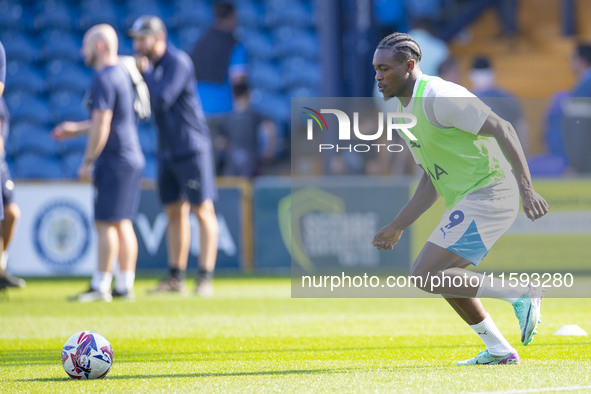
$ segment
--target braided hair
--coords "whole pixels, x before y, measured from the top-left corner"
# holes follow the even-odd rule
[[[399,61],[404,61],[412,59],[419,63],[422,57],[422,52],[418,43],[408,34],[395,32],[382,39],[378,44],[377,49],[392,49],[394,58]]]

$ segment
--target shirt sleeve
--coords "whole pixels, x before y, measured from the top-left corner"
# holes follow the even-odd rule
[[[1,42],[0,43],[0,82],[4,84],[6,83],[6,59],[5,50]]]
[[[151,72],[144,74],[144,79],[149,89],[152,107],[161,110],[168,110],[177,100],[185,88],[188,81],[193,73],[192,62],[190,67],[183,64],[178,58],[173,61],[167,62],[162,71],[162,78],[158,81],[155,80],[154,73],[159,72],[157,68]]]
[[[491,109],[475,96],[463,87],[450,83],[446,83],[445,89],[441,89],[430,102],[432,103],[432,112],[437,123],[443,127],[451,128],[453,127],[474,134],[478,134],[484,123],[491,113]]]
[[[245,75],[247,71],[248,61],[248,55],[245,47],[239,42],[234,48],[231,54],[229,64],[229,73],[231,77]]]
[[[89,94],[89,109],[91,112],[96,109],[105,110],[113,110],[115,106],[115,89],[113,83],[112,83],[99,75],[97,75],[92,82]]]

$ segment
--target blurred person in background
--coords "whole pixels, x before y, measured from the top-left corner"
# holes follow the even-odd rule
[[[2,223],[0,233],[0,238],[3,243],[2,250],[2,255],[0,258],[0,289],[8,287],[24,287],[26,284],[24,280],[7,273],[7,249],[10,243],[14,230],[17,221],[20,216],[20,210],[17,204],[13,200],[13,193],[14,185],[6,161],[5,144],[9,131],[9,112],[3,94],[5,85],[6,71],[6,60],[5,51],[2,43],[0,41],[0,181],[2,184],[2,199],[0,202],[0,208],[2,209],[3,221],[1,216]]]
[[[473,61],[470,73],[470,79],[472,83],[472,92],[487,105],[498,115],[513,125],[515,129],[524,152],[528,153],[530,140],[527,122],[523,114],[520,103],[513,94],[499,87],[496,83],[496,74],[488,57],[484,56],[477,56]]]
[[[158,193],[168,219],[167,245],[169,273],[151,293],[171,292],[186,294],[185,278],[191,241],[190,220],[191,211],[196,217],[199,225],[199,241],[200,249],[196,293],[201,296],[213,296],[212,280],[217,258],[218,234],[218,224],[214,204],[217,194],[211,149],[212,145],[209,132],[195,88],[195,75],[192,61],[187,54],[167,44],[167,30],[162,20],[155,16],[144,15],[135,21],[128,33],[132,38],[139,68],[149,89],[153,116],[158,130]]]
[[[438,66],[449,56],[449,50],[446,42],[434,35],[433,30],[433,21],[423,17],[416,19],[412,24],[412,29],[407,33],[413,37],[423,50],[425,55],[421,62],[421,68],[426,75],[437,75]]]
[[[224,117],[220,125],[220,133],[217,138],[222,140],[220,146],[224,147],[224,155],[226,159],[224,163],[223,175],[230,176],[241,176],[251,178],[261,173],[263,164],[272,161],[276,149],[277,131],[273,121],[264,117],[253,109],[250,104],[250,96],[249,87],[244,81],[233,86],[234,99],[233,104],[234,109],[231,113]]]
[[[562,104],[563,118],[561,123],[564,142],[564,146],[568,159],[568,171],[572,173],[587,174],[591,173],[591,156],[588,151],[591,144],[591,43],[585,42],[581,42],[576,45],[571,61],[571,66],[578,79],[576,84]]]
[[[227,2],[217,2],[213,4],[214,18],[214,23],[196,42],[191,54],[191,58],[194,64],[198,95],[201,99],[208,126],[214,140],[220,132],[221,125],[224,116],[232,111],[232,86],[246,82],[248,61],[246,49],[237,39],[234,34],[237,23],[237,17],[233,3]],[[222,147],[214,146],[214,156],[217,172],[222,173],[224,159]]]
[[[95,192],[94,213],[98,239],[98,267],[92,277],[89,290],[74,298],[80,302],[109,301],[114,297],[130,300],[134,299],[133,289],[138,250],[138,245],[132,221],[136,214],[139,206],[141,176],[144,165],[144,158],[139,142],[134,105],[134,92],[129,74],[118,62],[118,39],[115,31],[110,25],[102,24],[91,27],[84,36],[82,53],[87,66],[94,68],[96,72],[86,96],[91,120],[79,122],[64,122],[56,126],[52,132],[54,138],[60,140],[88,133],[88,140],[83,161],[78,171],[81,180],[93,182]],[[117,258],[119,262],[119,273],[114,287],[111,292],[112,273]]]
[[[452,56],[449,56],[441,63],[437,69],[437,75],[444,80],[458,84],[462,83],[462,75],[461,70],[456,58]]]

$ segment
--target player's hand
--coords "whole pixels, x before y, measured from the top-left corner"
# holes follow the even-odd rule
[[[379,250],[392,250],[397,243],[400,239],[402,235],[404,230],[396,225],[393,222],[388,225],[382,228],[375,236],[371,244]]]
[[[521,195],[523,208],[526,215],[532,222],[540,218],[545,215],[549,211],[549,207],[545,199],[532,189],[524,192]]]
[[[137,67],[140,72],[140,73],[144,74],[148,71],[150,67],[150,63],[149,59],[145,56],[139,56],[138,54],[135,58]]]
[[[66,121],[59,124],[52,130],[51,134],[53,138],[60,141],[71,137],[76,136],[79,131],[79,128],[77,122],[70,122]]]
[[[84,161],[81,165],[78,170],[78,175],[81,181],[85,182],[89,182],[92,180],[92,176],[94,167],[94,163],[86,161]]]

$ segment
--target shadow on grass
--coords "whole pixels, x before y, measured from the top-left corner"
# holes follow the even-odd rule
[[[219,377],[254,376],[278,376],[291,375],[314,374],[331,374],[352,372],[354,369],[341,369],[343,368],[334,370],[328,369],[298,370],[261,371],[239,372],[197,373],[170,374],[140,375],[129,375],[107,376],[104,381],[113,380],[136,379],[149,379],[172,378],[196,378]],[[14,380],[20,382],[53,382],[74,380],[66,377],[67,378],[40,378],[20,379]]]
[[[161,361],[160,356],[168,361],[175,361],[184,360],[191,356],[206,361],[213,361],[219,356],[225,356],[243,354],[288,353],[310,353],[343,352],[384,351],[425,350],[459,348],[474,348],[476,344],[456,344],[448,345],[443,344],[439,345],[401,345],[353,347],[297,348],[269,349],[225,350],[195,351],[176,352],[172,354],[168,352],[161,352],[131,353],[125,352],[119,353],[115,352],[115,362],[120,363],[133,363],[146,360],[143,355],[150,356],[152,361]],[[0,351],[0,358],[5,366],[40,365],[59,363],[59,350],[51,349],[41,350]],[[577,343],[554,343],[532,344],[529,348],[542,347],[567,346],[590,346],[591,342],[581,342]]]

